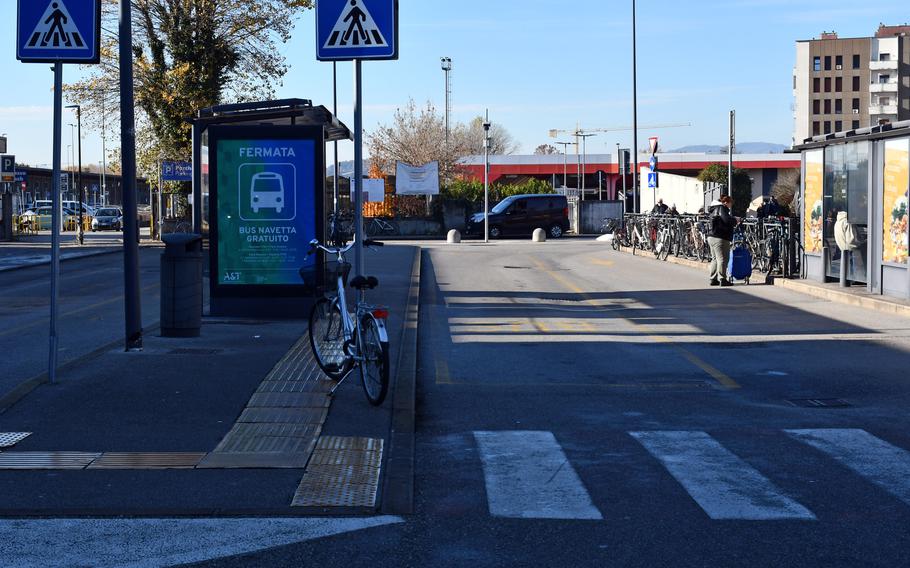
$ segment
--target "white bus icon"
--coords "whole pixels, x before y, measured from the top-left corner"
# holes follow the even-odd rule
[[[250,190],[250,202],[253,213],[258,214],[261,209],[274,209],[279,215],[285,207],[285,189],[283,176],[274,172],[261,172],[253,175]]]

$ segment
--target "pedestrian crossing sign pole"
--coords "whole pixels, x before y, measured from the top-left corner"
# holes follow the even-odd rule
[[[354,61],[354,174],[352,178],[351,197],[355,215],[354,226],[355,243],[354,252],[354,274],[364,275],[363,234],[363,163],[362,60],[398,60],[398,0],[319,0],[316,4],[316,58],[322,61]]]
[[[16,58],[25,63],[53,63],[54,79],[53,100],[52,191],[51,249],[51,284],[48,377],[50,383],[56,382],[58,347],[57,323],[59,292],[60,230],[61,210],[61,168],[63,67],[64,63],[91,64],[100,63],[101,23],[101,0],[18,0],[16,46]]]

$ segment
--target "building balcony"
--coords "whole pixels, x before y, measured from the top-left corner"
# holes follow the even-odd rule
[[[870,115],[898,115],[898,107],[896,103],[895,104],[883,105],[870,105],[869,110]]]
[[[898,82],[895,80],[890,80],[883,83],[879,82],[871,83],[870,86],[870,93],[897,93],[898,89]]]
[[[898,60],[891,60],[889,61],[870,61],[869,66],[870,70],[876,71],[885,70],[898,70]]]

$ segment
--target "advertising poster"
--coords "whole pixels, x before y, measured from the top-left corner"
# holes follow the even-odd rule
[[[397,162],[396,177],[396,193],[400,195],[439,195],[439,163],[435,161],[418,167],[408,165],[401,162]]]
[[[804,201],[804,241],[805,253],[822,253],[822,243],[824,223],[823,212],[823,192],[824,178],[823,149],[805,152]]]
[[[316,227],[314,173],[316,141],[310,140],[240,140],[227,139],[218,141],[215,150],[217,184],[217,222],[218,244],[217,251],[218,285],[301,285],[299,269],[305,265],[315,263],[315,257],[307,257],[308,242],[317,236]]]
[[[905,264],[908,260],[908,204],[908,190],[910,190],[910,139],[886,141],[885,147],[883,183],[883,262]]]

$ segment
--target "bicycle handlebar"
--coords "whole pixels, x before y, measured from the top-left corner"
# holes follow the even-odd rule
[[[333,248],[327,247],[320,243],[316,238],[310,241],[310,247],[307,254],[309,256],[321,250],[329,254],[338,255],[342,255],[350,251],[356,245],[355,240],[343,247],[335,247]],[[377,241],[370,239],[365,239],[363,242],[364,246],[370,247],[371,246],[380,247],[384,246],[384,242]]]

